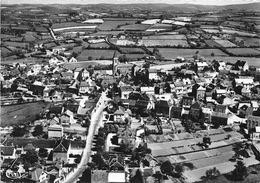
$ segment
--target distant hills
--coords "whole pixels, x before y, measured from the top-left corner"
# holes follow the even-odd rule
[[[241,4],[225,5],[218,6],[216,5],[208,5],[186,4],[134,4],[51,4],[47,5],[39,4],[28,4],[10,5],[6,5],[2,4],[2,6],[15,8],[13,7],[19,6],[20,8],[25,7],[36,7],[40,8],[45,9],[45,10],[49,8],[51,9],[55,8],[60,9],[66,9],[71,8],[69,9],[76,7],[84,9],[108,9],[121,11],[134,10],[140,10],[161,11],[189,12],[208,11],[221,11],[225,10],[244,11],[250,12],[251,11],[259,11],[260,13],[260,2],[258,3]]]

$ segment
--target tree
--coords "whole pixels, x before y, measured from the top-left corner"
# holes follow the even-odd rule
[[[82,174],[82,175],[79,179],[78,183],[91,183],[91,170],[89,167],[87,168],[86,169]]]
[[[40,148],[38,152],[39,157],[44,158],[48,156],[48,150],[44,148]]]
[[[216,167],[213,168],[206,171],[206,175],[201,177],[202,180],[206,180],[213,179],[219,176],[220,174],[219,170],[217,169],[216,168]]]
[[[20,137],[24,136],[27,132],[27,129],[24,127],[15,126],[13,129],[12,133],[10,135],[13,137]]]
[[[79,164],[81,160],[81,156],[80,155],[76,155],[76,157],[74,161],[76,164]]]
[[[163,174],[172,175],[173,169],[173,167],[171,163],[169,162],[171,161],[166,161],[163,163],[162,164],[160,167],[160,169]]]
[[[128,57],[127,59],[126,55],[122,55],[118,57],[118,61],[121,62],[125,63],[126,62],[128,61]]]
[[[130,177],[130,183],[143,183],[143,177],[140,170],[138,169],[137,169],[134,176],[132,177]]]
[[[28,150],[24,156],[23,157],[23,161],[30,163],[32,165],[37,162],[38,162],[38,155],[36,151],[34,150]]]
[[[237,165],[236,163],[235,168],[232,173],[232,178],[235,180],[244,180],[244,178],[248,175],[246,166],[244,165],[243,161],[237,161]]]
[[[33,136],[38,136],[43,134],[43,127],[40,125],[36,125],[33,132],[32,133]]]
[[[174,169],[177,174],[180,175],[181,175],[184,170],[183,166],[181,164],[177,164]]]

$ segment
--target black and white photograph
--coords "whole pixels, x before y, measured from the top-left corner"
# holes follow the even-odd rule
[[[0,68],[1,99],[0,106],[0,183],[260,183],[260,0],[0,0],[1,21],[0,48],[1,57]]]

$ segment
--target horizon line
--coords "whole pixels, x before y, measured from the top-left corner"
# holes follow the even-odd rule
[[[238,5],[254,4],[259,3],[260,5],[260,1],[258,2],[250,2],[240,3],[222,4],[209,4],[191,3],[193,2],[187,3],[162,3],[154,2],[156,3],[151,2],[145,3],[146,2],[137,3],[139,2],[131,3],[112,3],[114,2],[106,3],[65,3],[67,2],[63,3],[12,3],[2,2],[1,5],[147,5],[145,4],[154,5],[158,4],[173,5],[192,5],[209,6],[221,6]]]

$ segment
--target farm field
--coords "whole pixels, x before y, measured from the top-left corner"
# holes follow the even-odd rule
[[[98,31],[100,32],[93,33],[88,36],[102,36],[113,35],[117,36],[119,34],[124,33],[124,31]]]
[[[130,31],[130,30],[135,31],[133,30],[140,31],[144,31],[148,29],[151,25],[139,24],[131,24],[133,25],[128,25],[120,26],[120,28],[118,28],[119,30]]]
[[[236,37],[236,39],[241,40],[244,42],[244,46],[249,47],[257,47],[255,46],[260,47],[260,39],[258,38],[243,37]]]
[[[208,33],[219,33],[221,32],[217,29],[201,29],[204,31]]]
[[[146,39],[142,40],[139,40],[138,44],[140,45],[144,45],[148,47],[161,46],[177,46],[181,45],[183,47],[189,47],[189,45],[186,40],[182,40],[180,39],[176,40],[172,40],[154,39],[156,40],[150,39]]]
[[[159,29],[160,30],[168,30],[168,31],[172,30],[172,27],[174,26],[167,24],[155,24],[150,27],[149,28],[147,31],[151,31]]]
[[[101,42],[101,43],[90,44],[88,45],[92,48],[110,48],[110,45],[109,44],[105,42]]]
[[[231,48],[226,50],[228,51],[228,52],[234,55],[239,56],[260,56],[260,51],[252,48]]]
[[[141,53],[142,54],[146,52],[142,49],[137,47],[120,47],[120,51],[123,53]]]
[[[121,54],[117,55],[120,56],[124,55],[130,60],[136,60],[141,59],[149,55],[146,54],[144,53],[142,54]]]
[[[119,26],[123,25],[127,25],[136,23],[139,20],[129,19],[131,20],[117,19],[107,19],[109,20],[104,20],[104,23],[98,26],[97,29],[101,30],[102,31],[116,30]]]
[[[76,59],[79,61],[87,61],[88,59],[88,57],[92,57],[92,59],[112,59],[114,54],[115,50],[95,49],[84,49],[78,56]]]
[[[213,40],[205,40],[205,42],[208,46],[213,48],[214,47],[221,47],[221,45],[217,43]]]
[[[150,39],[157,40],[155,39],[161,40],[159,39],[166,40],[170,40],[168,39],[176,40],[180,39],[181,40],[186,40],[186,36],[182,34],[176,34],[171,35],[159,35],[145,36],[142,38],[143,40],[146,39]]]
[[[162,56],[167,59],[174,59],[179,56],[187,58],[191,58],[195,55],[196,51],[199,51],[199,55],[205,57],[211,57],[211,55],[213,52],[215,56],[226,56],[228,55],[218,49],[191,49],[167,48],[158,48]],[[150,49],[151,51],[154,49]]]
[[[52,29],[56,29],[63,28],[71,27],[84,26],[89,26],[86,24],[74,22],[63,22],[61,23],[55,23],[52,25]],[[91,24],[92,26],[95,24]]]
[[[214,39],[215,42],[223,47],[236,47],[238,46],[233,43],[227,40],[216,39],[215,41]]]
[[[234,30],[224,29],[223,28],[222,33],[232,34],[236,34],[235,33],[241,36],[250,36],[253,37],[258,35],[256,34],[245,32]]]
[[[5,41],[3,44],[6,46],[14,47],[21,48],[27,48],[29,45],[29,43],[21,42],[17,42]]]
[[[30,103],[18,105],[5,106],[1,106],[1,112],[0,110],[1,116],[1,126],[5,126],[21,124],[25,123],[30,122],[36,119],[36,115],[42,112],[43,112],[44,108],[48,108],[46,107],[50,104],[49,103],[39,102],[35,103]]]

